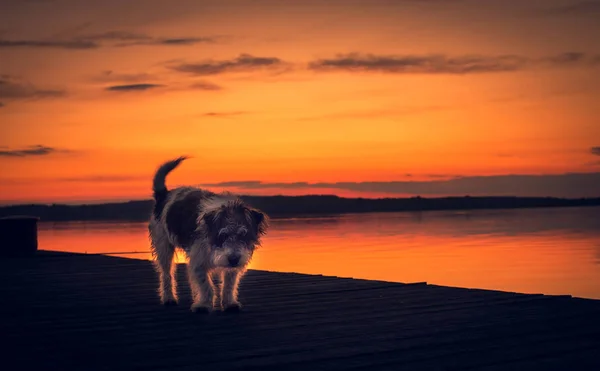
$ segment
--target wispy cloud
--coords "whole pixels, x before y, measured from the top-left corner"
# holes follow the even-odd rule
[[[0,102],[0,108],[6,107],[4,106],[6,105],[2,102]]]
[[[198,82],[190,84],[171,82],[169,85],[157,83],[147,83],[125,84],[112,85],[104,88],[104,90],[114,92],[142,92],[159,89],[164,92],[180,91],[187,90],[216,91],[224,89],[219,85],[208,82]]]
[[[175,81],[169,80],[167,84],[165,77],[160,74],[153,74],[144,72],[138,73],[119,73],[111,70],[107,70],[95,75],[88,77],[92,83],[111,84],[103,89],[109,91],[145,91],[160,88],[165,91],[197,90],[212,91],[218,91],[223,89],[223,87],[209,81],[201,80],[194,81],[190,83],[187,78],[183,81]]]
[[[207,112],[201,115],[202,116],[207,117],[222,118],[236,116],[244,115],[250,113],[247,111],[231,111],[227,112]]]
[[[52,48],[81,50],[82,49],[94,49],[101,46],[94,42],[86,40],[16,40],[0,39],[0,48]]]
[[[41,89],[30,83],[7,75],[0,75],[0,98],[5,99],[16,99],[39,98],[51,98],[66,96],[66,91],[53,89]]]
[[[101,45],[104,43],[118,47],[122,47],[144,45],[170,45],[174,46],[181,45],[191,45],[201,43],[212,43],[216,41],[216,39],[211,37],[178,37],[174,38],[162,37],[155,37],[144,34],[121,31],[111,31],[109,32],[89,35],[82,37],[82,39],[98,43]]]
[[[530,64],[538,64],[543,66],[552,67],[586,66],[594,66],[600,64],[600,55],[589,55],[585,53],[581,52],[566,52],[559,54],[538,59],[539,60],[532,59]]]
[[[590,151],[593,155],[600,156],[600,146],[595,146],[597,147],[592,147]]]
[[[259,57],[248,54],[240,54],[237,58],[226,60],[207,60],[194,63],[182,63],[170,66],[169,68],[176,71],[188,74],[200,76],[209,75],[214,75],[232,72],[245,72],[258,70],[277,69],[287,66],[287,63],[276,57]]]
[[[144,91],[157,88],[163,87],[165,85],[155,84],[131,84],[127,85],[116,85],[107,87],[106,90],[111,91],[127,92],[136,91]]]
[[[147,73],[120,73],[110,70],[106,70],[96,75],[90,76],[90,80],[94,82],[107,83],[121,83],[126,84],[140,83],[144,82],[153,81],[157,79],[157,77],[151,74]]]
[[[332,58],[320,59],[310,62],[308,68],[315,71],[377,72],[405,74],[471,74],[478,73],[511,72],[518,71],[534,67],[594,66],[600,64],[600,59],[598,55],[589,55],[578,52],[568,52],[541,58],[532,58],[516,55],[502,55],[494,56],[472,55],[455,56],[439,55],[381,55],[354,53],[340,54]]]
[[[45,156],[61,152],[72,152],[64,149],[59,149],[54,147],[50,147],[42,145],[34,145],[25,148],[13,149],[7,149],[3,148],[0,152],[0,157],[22,157],[41,156]]]
[[[238,187],[250,189],[255,188],[285,188],[286,185],[290,187],[296,184],[303,186],[307,186],[309,184],[305,182],[297,183],[264,183],[260,181],[250,180],[244,181],[228,181],[213,183],[203,183],[199,186],[210,187]],[[283,187],[279,187],[279,185],[283,185]]]
[[[103,47],[125,47],[150,45],[179,46],[193,45],[203,43],[213,43],[217,41],[217,37],[156,37],[144,34],[124,31],[110,31],[108,32],[63,38],[31,39],[12,39],[0,38],[0,48],[49,48],[78,50],[95,49]]]
[[[233,181],[200,185],[205,187],[226,188],[234,188],[240,192],[264,189],[283,190],[297,190],[324,189],[352,191],[369,193],[426,195],[451,195],[462,196],[466,195],[479,196],[491,195],[575,197],[600,197],[600,173],[568,173],[570,174],[547,175],[508,175],[486,176],[457,177],[420,181],[361,182],[309,183],[305,182],[283,183],[265,183],[258,181]]]
[[[224,88],[222,86],[206,81],[200,81],[193,83],[188,87],[193,90],[197,90],[216,91],[221,90]]]

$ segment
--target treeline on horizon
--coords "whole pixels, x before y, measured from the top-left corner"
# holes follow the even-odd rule
[[[600,198],[567,199],[546,197],[460,197],[426,198],[421,197],[372,199],[358,198],[342,198],[337,196],[323,195],[309,195],[305,196],[240,196],[249,204],[264,211],[272,217],[283,217],[351,213],[417,211],[452,210],[497,209],[553,207],[593,206],[600,206]],[[15,205],[0,207],[0,217],[19,215],[37,216],[42,221],[114,220],[140,221],[148,220],[153,206],[153,200],[141,200],[115,203],[74,205],[56,204],[49,205],[43,204]]]

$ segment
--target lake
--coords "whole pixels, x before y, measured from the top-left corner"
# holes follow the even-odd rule
[[[269,233],[255,254],[250,268],[275,271],[330,275],[400,282],[426,282],[440,285],[492,289],[530,293],[561,294],[600,299],[600,207],[458,211],[407,213],[380,213],[273,219]],[[41,222],[39,226],[39,248],[45,250],[111,254],[140,259],[151,259],[146,222]],[[180,253],[178,260],[183,262],[184,256]]]

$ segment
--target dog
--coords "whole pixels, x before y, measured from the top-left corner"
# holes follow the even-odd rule
[[[154,264],[160,280],[159,290],[160,300],[163,305],[177,305],[178,299],[173,260],[176,247],[184,250],[188,259],[187,270],[192,296],[191,310],[195,312],[209,312],[217,308],[226,311],[238,311],[242,308],[238,298],[238,286],[257,247],[261,245],[261,238],[267,233],[269,218],[265,213],[248,205],[238,197],[227,193],[218,194],[197,187],[183,186],[168,190],[166,186],[166,176],[188,157],[184,156],[164,163],[156,171],[153,180],[153,189],[154,206],[148,226]],[[218,278],[218,286],[214,278]]]

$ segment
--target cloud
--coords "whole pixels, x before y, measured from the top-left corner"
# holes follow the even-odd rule
[[[108,83],[129,83],[127,84],[139,83],[156,80],[156,77],[150,74],[146,73],[116,73],[111,70],[102,71],[99,75],[90,76],[90,79],[95,82]]]
[[[590,151],[593,155],[600,156],[600,146],[596,146],[598,147],[592,147]]]
[[[122,47],[144,45],[169,45],[173,46],[184,45],[191,45],[201,43],[211,43],[215,42],[215,38],[207,37],[182,37],[176,38],[154,37],[144,34],[127,32],[125,31],[112,31],[103,33],[84,36],[83,39],[86,40],[99,43],[109,43],[116,47]]]
[[[478,73],[511,72],[522,70],[537,66],[556,67],[579,66],[592,66],[600,64],[600,56],[596,55],[592,56],[577,52],[568,52],[536,59],[517,55],[503,55],[493,56],[471,55],[456,56],[436,55],[381,55],[354,53],[339,54],[333,58],[319,59],[309,63],[308,68],[315,71],[336,71],[397,73],[401,74],[467,74]]]
[[[249,180],[247,181],[229,181],[214,183],[204,183],[199,186],[212,187],[232,187],[253,188],[277,188],[280,184],[290,185],[294,183],[264,183],[260,181]],[[307,185],[309,183],[302,183],[303,185]]]
[[[71,152],[68,150],[55,148],[42,145],[34,145],[25,148],[17,149],[4,149],[0,150],[0,157],[23,157],[40,156],[44,156],[60,152]]]
[[[566,15],[591,15],[595,14],[600,13],[600,1],[583,1],[575,3],[556,7],[554,7],[544,10],[540,13],[547,15],[555,15],[559,16]]]
[[[105,47],[125,47],[149,45],[180,46],[193,45],[203,43],[212,43],[218,40],[214,37],[155,37],[144,34],[121,31],[111,31],[107,32],[80,36],[72,36],[67,38],[35,39],[0,39],[0,48],[48,48],[77,50],[94,49]]]
[[[202,116],[209,117],[221,118],[235,116],[244,115],[250,113],[246,111],[231,111],[229,112],[207,112],[203,114],[202,115]]]
[[[248,54],[240,54],[238,57],[230,60],[207,60],[196,63],[183,63],[169,67],[173,70],[184,73],[201,76],[204,75],[214,75],[232,72],[242,72],[253,71],[259,69],[275,69],[283,67],[288,64],[276,57],[259,57]]]
[[[222,90],[223,87],[212,82],[203,80],[195,81],[190,84],[189,81],[175,82],[171,81],[168,86],[162,83],[164,80],[161,76],[147,73],[118,73],[111,70],[107,70],[89,77],[90,81],[97,83],[110,83],[111,85],[104,90],[113,91],[142,91],[161,87],[168,88],[172,91],[175,90],[193,90],[216,91]]]
[[[584,53],[580,52],[566,52],[557,55],[545,57],[533,62],[536,62],[541,65],[545,65],[548,67],[558,67],[581,66],[592,66],[600,64],[600,55],[588,55]]]
[[[203,37],[205,38],[167,38],[157,39],[146,45],[171,45],[175,46],[180,45],[191,45],[201,43],[213,43],[215,40],[212,38]]]
[[[515,71],[521,69],[526,62],[522,57],[514,56],[503,56],[495,57],[473,56],[449,57],[442,55],[408,55],[402,56],[351,53],[347,54],[339,54],[334,58],[317,60],[310,63],[309,68],[313,70],[336,70],[359,71],[373,71],[393,73],[452,73],[457,74],[485,72]]]
[[[190,89],[197,90],[217,91],[223,89],[223,87],[219,85],[206,81],[200,81],[194,83],[189,86]]]
[[[0,75],[0,98],[5,99],[16,99],[39,98],[52,98],[65,96],[66,92],[64,90],[46,89],[39,89],[32,84],[6,75]]]
[[[325,189],[353,191],[357,192],[430,196],[434,195],[479,196],[521,196],[586,197],[600,197],[600,173],[570,173],[554,175],[508,175],[486,176],[457,177],[420,181],[363,182],[309,183],[305,182],[285,183],[265,183],[258,181],[233,181],[200,185],[206,187],[236,188],[240,192],[264,189],[292,189],[296,190]]]
[[[0,39],[0,48],[48,48],[71,49],[92,49],[100,47],[97,43],[89,41],[83,40],[12,40]]]
[[[6,107],[4,106],[6,105],[2,102],[0,102],[0,108]]]
[[[106,88],[106,90],[111,91],[144,91],[157,88],[163,87],[163,85],[157,84],[149,84],[145,83],[147,84],[137,84],[121,85],[117,85],[111,86]]]

